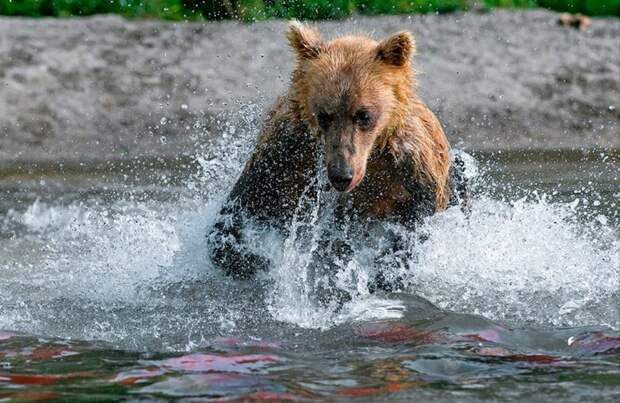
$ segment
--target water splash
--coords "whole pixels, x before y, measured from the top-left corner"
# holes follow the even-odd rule
[[[315,288],[323,279],[309,268],[313,253],[318,248],[320,232],[330,225],[329,213],[334,194],[322,191],[311,201],[312,211],[300,211],[287,239],[268,233],[254,233],[254,246],[273,260],[272,270],[250,283],[231,281],[213,268],[207,255],[205,235],[216,216],[218,207],[241,170],[242,163],[252,148],[256,133],[254,119],[220,129],[228,135],[211,141],[196,157],[201,169],[183,184],[184,193],[164,201],[118,197],[111,199],[76,194],[72,202],[59,203],[36,201],[25,207],[14,206],[0,220],[3,242],[0,246],[0,328],[70,337],[91,338],[144,344],[149,339],[172,346],[192,345],[211,336],[294,326],[311,329],[328,329],[346,322],[395,318],[404,315],[410,307],[400,297],[370,293],[368,283],[379,269],[404,280],[407,293],[420,295],[444,309],[478,314],[516,326],[566,326],[607,325],[620,329],[619,294],[620,265],[617,229],[605,219],[592,220],[572,205],[532,191],[528,197],[499,199],[485,190],[493,186],[487,181],[473,200],[469,217],[455,207],[428,219],[419,230],[426,240],[392,224],[368,231],[369,236],[354,244],[354,260],[342,263],[335,285],[349,292],[354,300],[340,308],[319,306],[314,300]],[[388,234],[401,235],[405,247],[401,251],[381,256]],[[478,168],[469,160],[470,173]],[[326,178],[318,177],[320,188]]]
[[[423,229],[430,237],[424,242],[411,242],[408,249],[418,256],[408,277],[410,291],[424,296],[444,309],[481,314],[489,318],[503,320],[513,324],[529,324],[561,327],[600,323],[616,327],[620,325],[618,306],[614,302],[620,298],[620,253],[618,241],[611,229],[596,223],[581,223],[568,205],[550,203],[543,197],[531,202],[523,199],[507,204],[482,196],[472,204],[471,215],[467,217],[455,208],[428,220]],[[590,234],[597,233],[596,239]]]

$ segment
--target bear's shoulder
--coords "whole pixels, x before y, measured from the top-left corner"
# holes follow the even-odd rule
[[[420,99],[414,99],[411,105],[411,109],[400,123],[396,125],[386,140],[385,149],[399,162],[410,170],[411,177],[419,186],[432,188],[436,196],[436,207],[439,212],[447,206],[448,191],[447,187],[450,164],[449,145],[440,122],[432,111]]]

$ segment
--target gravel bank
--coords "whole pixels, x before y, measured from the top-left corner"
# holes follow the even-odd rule
[[[286,22],[272,21],[246,25],[233,22],[181,23],[124,20],[113,15],[90,18],[40,19],[0,18],[0,166],[27,165],[34,162],[63,161],[73,163],[123,158],[170,156],[193,152],[197,135],[223,111],[236,111],[239,101],[262,104],[271,100],[286,87],[293,60],[283,37]],[[555,12],[530,11],[368,18],[318,24],[326,36],[354,31],[371,32],[376,38],[401,29],[410,29],[417,39],[420,94],[439,115],[453,144],[472,150],[517,149],[525,148],[546,149],[607,147],[620,148],[620,18],[595,19],[587,32],[557,26]]]

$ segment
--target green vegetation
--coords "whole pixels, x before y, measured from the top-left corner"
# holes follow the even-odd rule
[[[195,17],[194,13],[188,12],[180,0],[0,0],[0,15],[40,17],[47,16],[65,17],[70,16],[84,16],[96,14],[120,14],[127,17],[147,17],[177,20],[186,18]]]
[[[412,14],[434,12],[442,13],[469,9],[476,5],[480,5],[487,9],[498,8],[522,8],[545,7],[553,10],[592,15],[605,15],[620,16],[620,0],[478,0],[400,0],[0,0],[0,15],[37,17],[48,16],[67,17],[109,13],[118,14],[132,18],[158,18],[175,20],[194,19],[216,20],[221,19],[239,19],[245,21],[252,21],[271,18],[293,18],[314,20],[343,18],[355,13],[366,15]]]
[[[483,3],[486,8],[506,7],[511,8],[529,8],[540,7],[562,12],[579,13],[594,16],[620,16],[620,0],[483,0]]]
[[[598,15],[607,15],[620,16],[620,0],[538,0],[538,6],[560,11],[578,12],[583,14],[595,16]]]

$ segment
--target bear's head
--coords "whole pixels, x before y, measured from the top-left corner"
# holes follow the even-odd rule
[[[375,147],[385,143],[385,138],[399,126],[410,110],[408,106],[412,98],[413,76],[411,58],[416,48],[410,32],[398,32],[380,42],[364,36],[347,36],[324,42],[318,32],[297,22],[292,22],[289,27],[287,36],[297,58],[297,66],[293,74],[292,92],[300,107],[302,118],[323,140],[329,179],[336,190],[348,192],[354,189],[364,177],[368,160]]]

